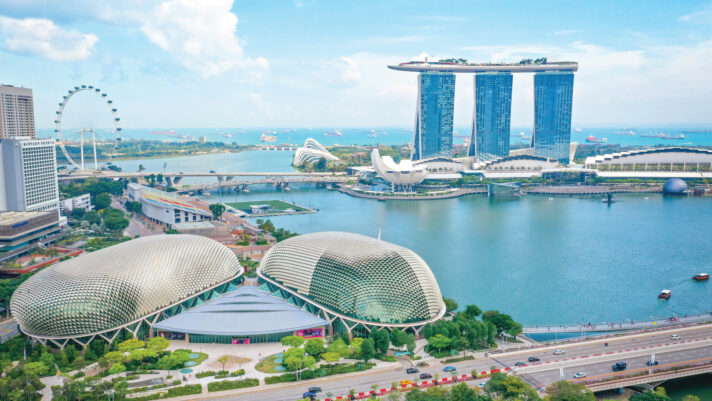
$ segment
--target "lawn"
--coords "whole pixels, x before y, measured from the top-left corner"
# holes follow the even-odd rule
[[[310,210],[303,207],[280,200],[256,200],[252,201],[236,202],[227,203],[229,206],[242,211],[250,212],[250,205],[261,205],[268,204],[272,206],[273,211],[279,212],[288,209],[292,209],[298,212],[302,212]]]
[[[282,353],[278,353],[270,356],[259,362],[255,367],[258,370],[264,373],[284,373],[285,371],[283,367],[281,362],[283,355]],[[279,362],[276,361],[279,360]]]

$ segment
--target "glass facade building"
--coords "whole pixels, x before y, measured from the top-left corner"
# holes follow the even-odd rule
[[[143,237],[70,259],[47,268],[27,279],[15,292],[11,301],[11,310],[23,333],[39,339],[52,340],[82,339],[82,345],[98,335],[110,342],[121,330],[128,329],[135,335],[145,326],[193,307],[222,293],[233,290],[241,280],[242,268],[231,250],[214,240],[204,237],[188,235],[168,235]]]
[[[261,262],[259,276],[268,283],[270,293],[281,293],[283,298],[300,297],[300,301],[317,308],[323,313],[337,317],[350,329],[356,324],[403,327],[421,325],[438,319],[444,314],[444,306],[438,285],[434,276],[425,262],[411,250],[377,239],[355,234],[339,232],[323,232],[298,236],[279,243],[269,250]]]
[[[509,153],[512,89],[513,78],[511,72],[493,72],[491,73],[477,73],[474,78],[474,85],[475,103],[471,138],[468,156],[475,156],[487,160],[493,157],[507,157]]]
[[[558,160],[565,165],[569,163],[572,110],[572,101],[574,77],[573,72],[561,71],[537,72],[534,77],[534,132],[532,140],[536,155]]]
[[[418,85],[419,89],[417,107],[412,160],[418,160],[438,156],[450,156],[452,152],[455,79],[454,73],[430,72],[421,72],[418,77]]]

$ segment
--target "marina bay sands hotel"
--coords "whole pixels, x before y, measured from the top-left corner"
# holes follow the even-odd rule
[[[543,59],[527,60],[512,64],[488,63],[479,64],[467,63],[463,60],[442,60],[438,62],[417,61],[388,66],[392,70],[418,72],[418,95],[412,160],[418,160],[441,156],[450,156],[452,152],[455,73],[473,73],[475,102],[471,137],[468,154],[480,161],[498,157],[509,157],[512,90],[513,73],[534,73],[534,118],[532,144],[534,154],[556,160],[564,164],[569,164],[574,72],[578,70],[578,62],[549,62]]]

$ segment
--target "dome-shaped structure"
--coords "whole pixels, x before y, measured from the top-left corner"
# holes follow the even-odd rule
[[[324,158],[327,162],[339,160],[339,158],[331,154],[326,148],[313,138],[308,138],[305,142],[303,147],[298,148],[295,153],[293,161],[293,166],[301,166],[308,163],[313,164]]]
[[[435,320],[443,316],[445,308],[437,281],[427,264],[414,252],[403,247],[362,235],[340,232],[321,232],[294,237],[277,244],[266,254],[261,263],[259,273],[263,279],[289,291],[295,292],[320,308],[345,319],[367,324],[402,326],[413,325]]]
[[[29,335],[40,338],[63,338],[85,336],[119,328],[239,277],[242,270],[233,252],[221,244],[209,238],[190,235],[164,235],[145,237],[129,241],[68,260],[47,268],[28,279],[14,293],[11,303],[11,310],[22,331]]]
[[[666,181],[663,187],[663,193],[668,194],[677,195],[684,194],[688,189],[686,182],[681,179],[677,178],[671,178]]]

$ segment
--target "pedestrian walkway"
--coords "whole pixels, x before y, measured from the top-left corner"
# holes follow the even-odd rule
[[[523,327],[523,334],[561,333],[590,332],[604,332],[619,331],[636,330],[683,325],[688,324],[712,322],[712,312],[706,312],[701,314],[676,316],[671,316],[666,318],[640,321],[628,320],[617,322],[590,323],[571,325],[533,326]]]

